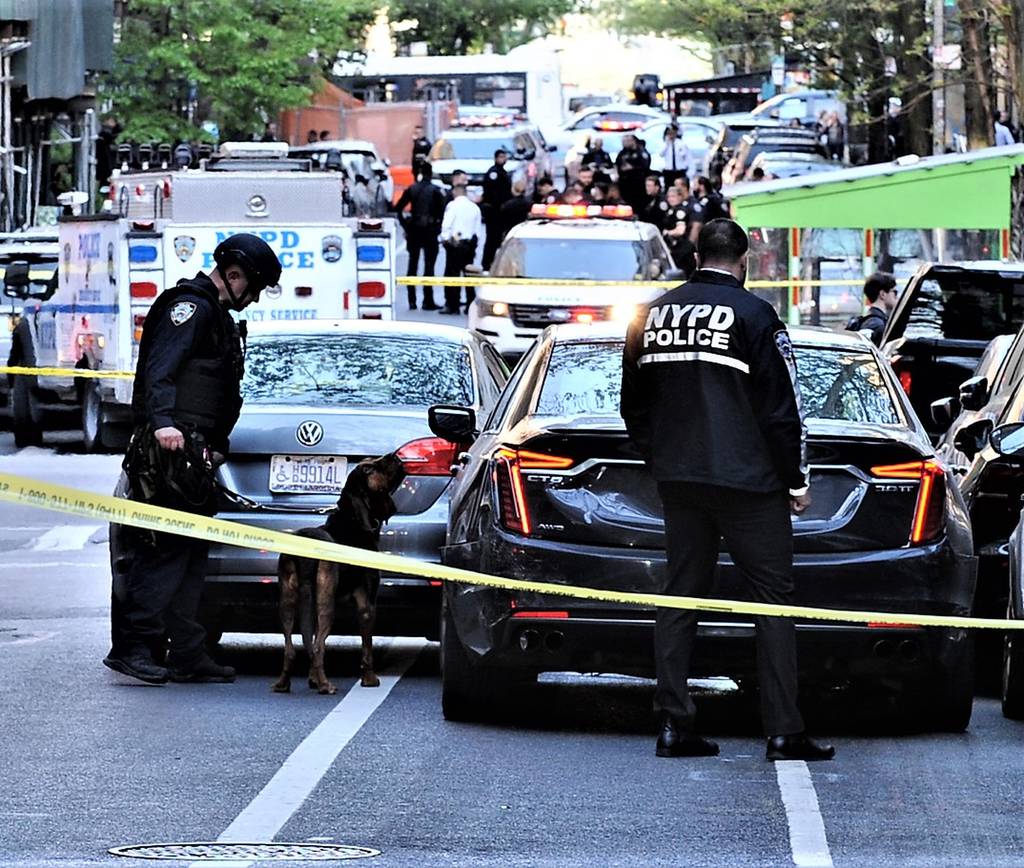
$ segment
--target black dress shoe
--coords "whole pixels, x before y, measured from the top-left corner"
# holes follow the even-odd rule
[[[438,311],[439,314],[448,315],[456,315],[460,313],[460,310],[457,308],[452,308],[445,306],[447,307],[440,308]]]
[[[185,668],[171,667],[169,673],[170,680],[179,683],[229,683],[234,682],[236,673],[233,667],[216,664],[210,657],[204,656],[195,665]]]
[[[820,744],[811,739],[805,732],[800,734],[773,736],[767,740],[766,758],[768,761],[787,760],[821,761],[833,759],[836,749],[830,744]]]
[[[115,655],[113,651],[102,661],[105,666],[114,671],[150,684],[163,684],[167,682],[169,677],[168,669],[155,663],[150,657],[140,651]]]
[[[656,745],[656,756],[664,758],[677,757],[694,757],[717,756],[720,749],[716,743],[700,736],[691,730],[680,729],[676,723],[670,716],[666,715]]]
[[[439,306],[432,302],[424,302],[422,305],[422,310],[427,311],[432,311],[439,310]]]

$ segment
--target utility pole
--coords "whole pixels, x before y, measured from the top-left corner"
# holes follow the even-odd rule
[[[932,47],[933,69],[932,94],[933,117],[932,121],[933,133],[933,154],[939,155],[945,153],[945,99],[944,66],[945,53],[944,48],[944,0],[932,0]]]

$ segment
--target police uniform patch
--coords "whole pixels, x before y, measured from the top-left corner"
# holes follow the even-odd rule
[[[786,330],[781,330],[776,333],[774,337],[776,345],[783,359],[788,363],[794,362],[794,352],[790,338]]]
[[[194,302],[182,301],[175,304],[170,308],[169,315],[172,322],[175,326],[179,326],[190,320],[197,310],[197,306]]]
[[[492,180],[494,180],[498,178],[497,172],[492,171],[488,174],[488,178]]]

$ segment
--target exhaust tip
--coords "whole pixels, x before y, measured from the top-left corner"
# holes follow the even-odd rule
[[[559,651],[564,646],[565,638],[562,632],[563,631],[555,630],[547,633],[545,637],[545,646],[547,650],[552,652]]]
[[[921,657],[919,645],[915,640],[905,640],[899,643],[898,649],[901,659],[907,662],[916,662]]]
[[[519,645],[521,650],[525,652],[535,650],[540,644],[540,635],[536,630],[528,629],[519,634]]]
[[[896,643],[892,640],[888,639],[883,639],[876,642],[872,649],[874,656],[881,658],[890,658],[896,653],[897,649]]]

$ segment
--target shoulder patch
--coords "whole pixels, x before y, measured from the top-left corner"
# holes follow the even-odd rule
[[[176,302],[170,309],[169,315],[172,322],[175,326],[179,326],[183,324],[193,317],[197,309],[197,305],[193,302],[187,301]]]
[[[497,172],[493,171],[489,173],[488,178],[492,180],[494,180],[498,178]]]
[[[783,329],[775,333],[774,337],[775,343],[783,359],[788,363],[794,362],[794,353],[791,341],[787,331]]]

